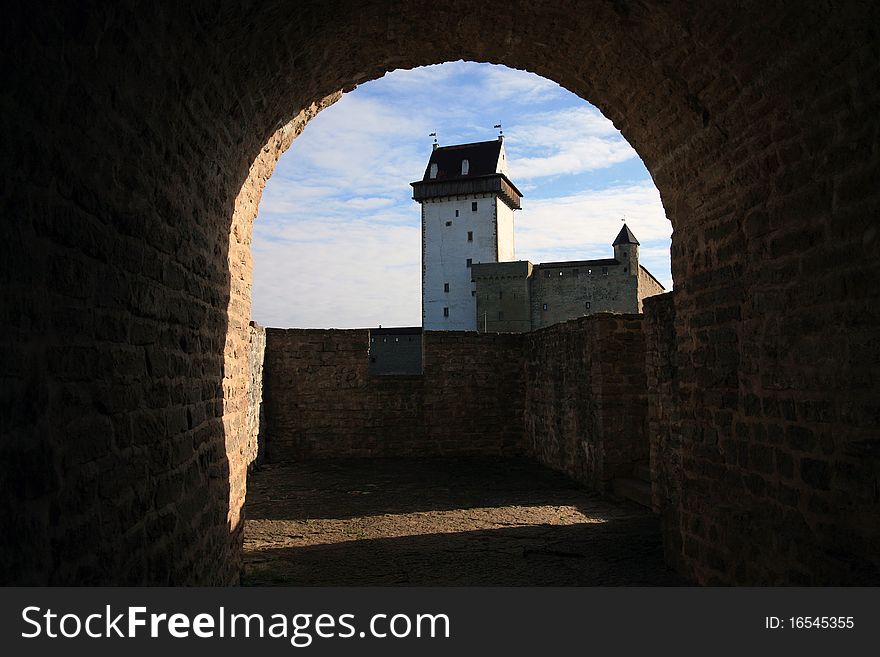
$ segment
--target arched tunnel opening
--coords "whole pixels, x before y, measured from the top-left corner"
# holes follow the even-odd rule
[[[281,152],[332,95],[391,70],[459,59],[493,62],[538,73],[596,104],[638,150],[662,196],[673,230],[672,265],[676,289],[654,351],[657,413],[652,424],[665,502],[660,514],[668,562],[690,581],[703,584],[865,584],[878,582],[877,325],[878,94],[876,8],[864,5],[742,5],[696,11],[688,3],[415,3],[366,3],[353,12],[346,4],[196,3],[159,12],[84,4],[10,13],[1,48],[14,67],[4,94],[4,237],[0,262],[4,294],[2,483],[6,496],[0,572],[5,583],[226,584],[239,581],[247,465],[255,448],[247,431],[251,224],[263,186]]]
[[[637,313],[643,299],[663,289],[653,272],[669,287],[669,224],[647,170],[619,132],[592,106],[547,79],[501,66],[457,62],[394,72],[347,93],[317,116],[279,161],[264,190],[254,226],[249,422],[258,455],[247,481],[243,584],[542,584],[652,584],[678,582],[663,563],[658,524],[652,516],[643,325],[632,317],[618,337],[595,329],[617,324],[608,318],[543,332],[535,351],[522,333],[601,312]],[[515,211],[493,205],[494,193],[474,193],[468,181],[496,167],[528,196]],[[441,194],[418,203],[408,182],[433,174],[443,184]],[[624,217],[636,228],[641,244],[611,245]],[[561,345],[569,331],[592,352],[612,355],[605,361]],[[644,505],[599,502],[596,491]],[[426,161],[455,159],[455,171]],[[565,471],[569,479],[542,472],[548,465]]]

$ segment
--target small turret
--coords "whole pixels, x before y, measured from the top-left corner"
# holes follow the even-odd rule
[[[627,268],[627,273],[634,276],[638,276],[639,262],[639,243],[631,231],[625,223],[612,245],[614,250],[614,257]]]

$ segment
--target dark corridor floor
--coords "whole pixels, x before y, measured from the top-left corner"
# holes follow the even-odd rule
[[[657,518],[639,506],[609,502],[581,488],[559,474],[528,461],[516,459],[453,458],[447,459],[369,459],[322,461],[264,466],[250,475],[245,527],[243,584],[250,585],[332,586],[593,585],[678,585],[684,583],[663,564]]]

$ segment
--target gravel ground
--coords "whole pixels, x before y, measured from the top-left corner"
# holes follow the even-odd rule
[[[664,565],[657,520],[649,511],[633,504],[611,502],[579,487],[563,476],[527,460],[491,458],[329,460],[263,466],[250,475],[244,541],[244,585],[335,586],[515,586],[678,585],[685,583]]]

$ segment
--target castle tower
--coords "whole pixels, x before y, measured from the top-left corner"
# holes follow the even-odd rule
[[[435,145],[422,180],[413,182],[413,199],[421,204],[422,230],[422,322],[424,330],[477,330],[475,291],[471,268],[473,264],[512,261],[514,257],[513,212],[521,207],[521,194],[509,179],[503,137],[493,141],[439,147]]]
[[[640,244],[626,224],[625,223],[612,244],[614,251],[614,258],[623,265],[630,276],[639,277],[639,244]]]

